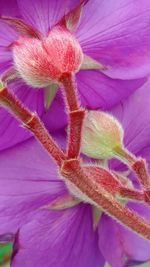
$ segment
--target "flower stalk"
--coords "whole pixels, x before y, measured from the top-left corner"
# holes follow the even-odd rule
[[[68,158],[76,158],[79,156],[81,144],[81,134],[83,122],[85,114],[85,110],[81,108],[80,107],[78,99],[77,92],[76,84],[74,78],[72,74],[66,74],[61,77],[60,81],[63,85],[63,89],[67,110],[69,117],[69,124],[68,137],[68,141],[67,154]]]
[[[145,160],[141,158],[137,158],[131,153],[125,149],[123,148],[116,148],[116,152],[118,155],[120,160],[121,160],[128,165],[131,170],[136,174],[141,187],[144,191],[149,191],[150,187],[150,179],[149,174],[147,168],[146,162]]]
[[[97,206],[102,208],[105,212],[143,237],[150,240],[150,224],[145,220],[127,208],[120,204],[110,192],[99,183],[95,180],[91,176],[91,171],[89,176],[89,170],[86,171],[86,168],[81,166],[79,159],[68,159],[64,153],[57,145],[49,134],[45,128],[43,124],[35,113],[30,112],[17,98],[14,94],[9,91],[6,87],[0,89],[0,102],[3,106],[16,115],[16,116],[23,124],[27,128],[32,131],[34,135],[37,139],[42,145],[49,153],[57,163],[60,169],[60,174],[72,183],[84,194]],[[122,186],[118,191],[119,194],[123,196],[138,200],[143,200],[143,195],[139,192],[135,190],[128,189]],[[78,135],[78,138],[74,144],[74,147],[80,140],[81,131],[82,123],[76,126],[79,130],[80,135]],[[68,103],[71,103],[71,101],[67,99]],[[73,119],[73,127],[75,125]],[[80,115],[79,118],[82,122]],[[71,112],[75,112],[72,109]],[[70,136],[68,140],[71,140]],[[72,106],[69,107],[72,108]]]

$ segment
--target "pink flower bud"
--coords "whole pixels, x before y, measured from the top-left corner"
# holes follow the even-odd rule
[[[48,86],[50,83],[55,81],[58,82],[61,76],[65,73],[72,73],[78,71],[82,62],[83,56],[81,48],[78,42],[69,31],[59,26],[55,26],[50,32],[48,36],[40,40],[40,39],[24,37],[20,37],[18,41],[14,45],[13,49],[13,53],[14,63],[17,70],[20,75],[26,82],[26,83],[35,87],[37,86],[39,87]]]
[[[88,156],[95,158],[110,158],[114,156],[115,156],[115,148],[118,147],[122,147],[122,145],[123,131],[121,126],[117,120],[112,116],[104,112],[96,111],[91,111],[89,112],[88,112],[84,122],[83,127],[81,143],[81,151]]]

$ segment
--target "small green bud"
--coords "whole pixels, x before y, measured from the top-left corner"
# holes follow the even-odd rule
[[[120,148],[122,147],[123,131],[123,130],[120,124],[113,116],[108,114],[104,112],[96,111],[89,111],[86,116],[83,126],[82,136],[81,143],[81,151],[88,156],[99,159],[100,158],[104,159],[105,158],[107,159],[112,157],[115,156],[115,149],[119,147]]]

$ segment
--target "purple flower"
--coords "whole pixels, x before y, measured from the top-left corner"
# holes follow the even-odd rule
[[[107,109],[118,103],[122,99],[124,99],[145,82],[145,78],[149,71],[149,11],[150,5],[149,1],[145,0],[141,3],[140,1],[115,1],[110,0],[105,3],[102,1],[93,0],[95,1],[87,1],[83,8],[81,19],[75,34],[80,43],[84,53],[90,56],[106,66],[107,70],[102,73],[98,70],[81,70],[77,75],[77,82],[81,97],[81,101],[83,105],[89,108],[96,109],[100,107],[103,109]],[[80,1],[63,1],[59,0],[55,1],[43,1],[39,0],[35,1],[7,0],[0,3],[0,15],[20,18],[38,30],[45,36],[51,28],[62,18],[67,11],[72,9]],[[43,120],[50,131],[54,131],[58,129],[63,128],[67,121],[64,111],[64,107],[60,91],[58,93],[47,114],[45,114],[43,102],[43,90],[35,90],[24,84],[22,80],[17,80],[10,83],[10,87],[31,110],[36,110]],[[0,115],[1,124],[0,133],[1,138],[0,145],[1,150],[16,144],[30,137],[29,133],[20,128],[17,122],[2,109]],[[13,65],[12,51],[10,48],[12,43],[17,40],[19,35],[13,28],[4,22],[0,22],[0,74]]]
[[[30,140],[1,152],[0,157],[0,188],[1,192],[0,201],[0,234],[16,234],[13,254],[11,266],[16,267],[20,266],[27,267],[46,265],[51,267],[55,266],[60,267],[64,266],[73,267],[88,266],[86,267],[103,266],[105,261],[109,262],[112,267],[123,267],[149,260],[150,256],[149,251],[150,247],[149,242],[138,236],[131,231],[125,228],[103,213],[101,217],[96,231],[93,230],[93,223],[92,206],[82,202],[71,208],[59,210],[52,210],[49,205],[56,199],[65,195],[69,192],[64,183],[58,175],[56,166],[35,140],[32,137]],[[144,156],[149,162],[150,158],[150,147],[149,136],[150,132],[149,121],[149,81],[126,100],[121,103],[110,110],[122,123],[125,133],[125,145],[134,153]],[[127,204],[142,216],[150,220],[150,207],[141,204],[131,202]],[[65,144],[64,133],[55,132],[54,137],[63,148]],[[116,161],[110,164],[117,171],[123,171],[122,167]]]
[[[8,236],[12,238],[14,246],[11,265],[15,267],[19,266],[28,267],[33,266],[82,267],[104,266],[105,261],[109,262],[112,267],[124,267],[134,263],[149,260],[149,243],[135,234],[121,226],[103,213],[100,219],[100,210],[81,195],[71,197],[73,188],[60,177],[56,166],[33,138],[27,139],[31,136],[23,130],[18,130],[17,123],[2,111],[0,115],[3,122],[1,130],[2,141],[0,159],[0,230],[1,240],[8,240]],[[142,4],[138,1],[126,1],[126,4],[121,0],[114,3],[110,0],[107,3],[96,1],[87,1],[83,7],[81,19],[76,31],[74,34],[79,42],[84,53],[106,67],[105,72],[101,72],[92,65],[92,69],[80,70],[76,77],[82,104],[87,107],[95,109],[99,108],[108,109],[121,121],[125,130],[125,144],[133,153],[143,155],[149,160],[149,128],[147,124],[149,120],[149,106],[147,102],[149,97],[148,89],[149,81],[131,96],[130,95],[145,82],[149,73],[149,21],[150,3],[145,0]],[[13,27],[8,26],[3,15],[11,16],[23,19],[24,23],[31,25],[33,35],[44,34],[44,36],[61,20],[66,12],[66,8],[72,9],[78,2],[66,1],[18,1],[9,1],[9,11],[7,1],[0,4],[2,15],[0,24],[2,39],[0,50],[2,67],[0,69],[1,73],[13,65],[14,55],[13,46],[20,35]],[[62,101],[62,97],[59,91],[47,114],[45,116],[43,101],[44,94],[42,90],[33,90],[24,84],[22,80],[16,80],[9,83],[10,87],[31,110],[36,110],[46,124],[48,130],[53,131],[54,137],[63,148],[65,144],[65,134],[63,130],[66,123]],[[127,204],[149,220],[149,207],[142,204],[129,203]],[[110,166],[117,171],[122,171],[125,167],[113,161]],[[59,201],[64,200],[67,196],[67,206],[60,207],[54,206]],[[109,244],[107,234],[112,238]],[[135,177],[131,175],[131,178],[135,184]],[[135,253],[142,249],[143,253]],[[136,245],[132,248],[131,242]],[[141,113],[145,107],[144,115]]]

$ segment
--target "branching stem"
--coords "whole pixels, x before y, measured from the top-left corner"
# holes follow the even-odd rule
[[[80,109],[74,110],[70,110],[71,114],[75,114],[73,118],[73,122],[70,128],[70,133],[74,128],[74,133],[77,134],[79,129],[79,134],[77,138],[74,142],[69,144],[67,157],[64,152],[58,146],[45,128],[43,124],[39,118],[36,114],[29,111],[17,98],[13,93],[6,88],[0,88],[0,103],[10,111],[16,115],[17,119],[21,120],[21,121],[25,127],[32,131],[34,135],[37,139],[53,158],[59,166],[61,175],[67,179],[71,182],[84,194],[90,199],[92,203],[103,209],[104,211],[117,220],[145,238],[150,240],[150,224],[134,212],[133,212],[119,203],[111,193],[105,188],[97,182],[92,179],[92,172],[89,176],[89,171],[86,171],[85,167],[80,165],[80,160],[73,158],[68,159],[69,151],[78,152],[79,146],[76,150],[77,141],[80,143],[82,122],[81,116],[77,115],[82,111]],[[135,190],[132,190],[122,186],[118,191],[122,195],[130,197],[138,200],[143,202],[143,194]],[[70,122],[72,117],[70,115]],[[73,139],[70,138],[69,142]],[[77,116],[77,123],[76,120],[76,115]],[[80,123],[78,121],[79,117]]]
[[[34,113],[29,111],[18,99],[11,91],[6,88],[4,88],[0,90],[0,103],[5,107],[12,113],[15,114],[17,119],[21,120],[21,123],[22,121],[24,127],[28,128],[34,135],[37,139],[48,152],[55,160],[59,166],[61,166],[61,162],[66,159],[66,157],[64,153],[58,146],[48,132],[39,118],[37,114]]]

